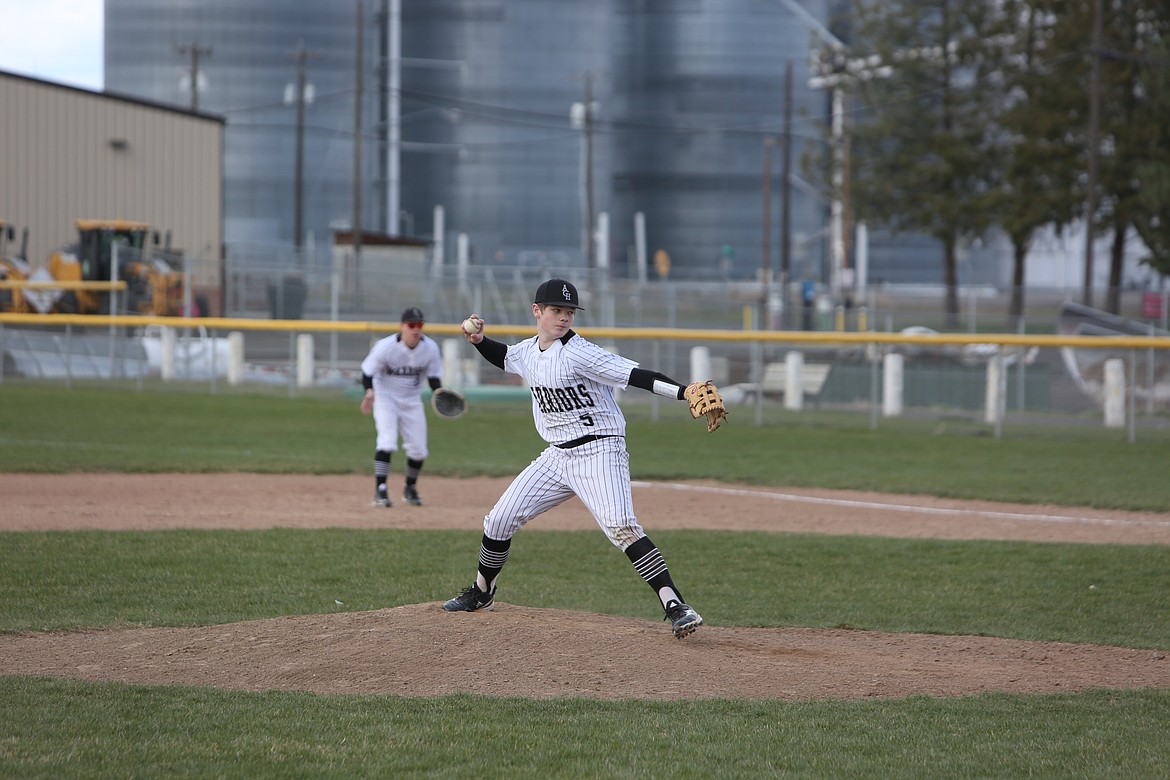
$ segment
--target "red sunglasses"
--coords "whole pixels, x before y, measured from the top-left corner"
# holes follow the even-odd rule
[[[405,322],[404,324],[409,327],[412,328],[422,329],[425,323],[421,321],[411,321],[409,322]]]

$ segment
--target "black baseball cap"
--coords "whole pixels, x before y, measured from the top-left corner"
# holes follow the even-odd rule
[[[563,279],[553,278],[542,283],[537,289],[533,302],[537,304],[548,304],[560,306],[567,308],[580,309],[585,308],[580,305],[577,288],[571,283]]]
[[[417,307],[409,307],[403,311],[400,322],[426,322],[422,311]]]

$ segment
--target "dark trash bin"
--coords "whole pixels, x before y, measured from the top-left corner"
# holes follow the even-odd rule
[[[294,275],[286,275],[279,284],[270,284],[267,289],[271,318],[276,319],[302,319],[305,301],[307,297],[307,285],[302,277]]]

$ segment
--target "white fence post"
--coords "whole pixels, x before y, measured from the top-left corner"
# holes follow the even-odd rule
[[[456,388],[462,388],[465,384],[460,356],[461,340],[453,338],[443,339],[441,344],[442,366],[444,383]]]
[[[432,268],[432,278],[437,280],[442,278],[444,262],[444,241],[445,235],[444,220],[445,214],[443,205],[435,205],[433,209],[433,245]]]
[[[171,381],[175,379],[175,358],[177,335],[174,328],[164,326],[160,328],[160,374],[163,381]]]
[[[1104,422],[1106,428],[1121,428],[1125,426],[1126,410],[1126,386],[1124,361],[1118,358],[1113,358],[1105,361],[1104,368]]]
[[[244,374],[244,334],[240,331],[231,331],[228,336],[229,359],[227,370],[227,378],[229,385],[238,385],[242,383]]]
[[[296,383],[298,387],[308,387],[313,385],[315,372],[314,345],[314,339],[312,334],[298,334],[297,339],[297,350]]]
[[[1002,397],[1005,389],[1004,364],[1002,353],[998,352],[988,361],[986,375],[985,406],[984,419],[987,424],[995,424],[1001,421],[1002,417],[1001,410],[1005,408],[1002,402]]]
[[[894,417],[901,416],[903,409],[904,370],[904,356],[896,353],[889,353],[883,357],[883,417]]]
[[[803,386],[804,364],[804,354],[797,350],[790,350],[785,357],[785,378],[784,405],[786,409],[800,411],[803,407],[804,390]]]
[[[692,348],[690,352],[690,382],[702,382],[711,378],[711,367],[710,350],[706,347],[698,346]]]

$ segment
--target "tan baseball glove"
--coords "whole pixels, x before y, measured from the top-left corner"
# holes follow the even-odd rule
[[[706,418],[708,432],[712,432],[719,428],[727,416],[727,411],[722,397],[714,383],[710,381],[692,383],[685,389],[684,396],[688,403],[693,418],[698,419],[702,417]]]

